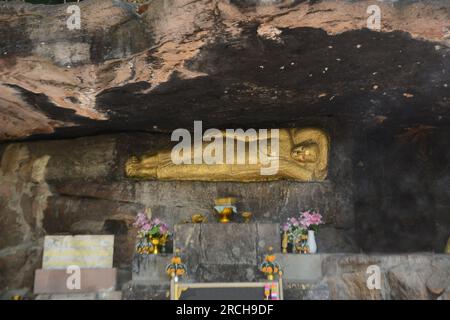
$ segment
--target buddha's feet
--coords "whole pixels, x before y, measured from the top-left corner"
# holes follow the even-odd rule
[[[126,174],[129,177],[137,177],[140,175],[138,175],[140,163],[139,159],[136,157],[134,156],[127,160],[125,168]]]
[[[153,166],[149,166],[144,162],[138,159],[137,157],[133,156],[127,161],[125,166],[126,176],[132,178],[156,178],[157,176],[157,167]]]

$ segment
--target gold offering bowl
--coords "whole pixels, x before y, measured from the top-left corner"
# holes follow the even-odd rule
[[[252,216],[252,213],[250,212],[244,212],[240,215],[244,218],[244,222],[246,223],[249,223]]]
[[[222,223],[226,223],[230,222],[230,216],[232,215],[233,211],[234,210],[230,207],[226,207],[220,212],[218,212],[219,216],[219,222]]]
[[[191,218],[192,223],[202,223],[206,221],[206,217],[205,217],[201,214],[194,214]]]
[[[236,201],[237,203],[237,199],[233,197],[225,197],[223,198],[219,198],[215,199],[215,209],[216,211],[219,215],[219,222],[222,223],[227,223],[231,221],[231,216],[236,209],[235,206]]]

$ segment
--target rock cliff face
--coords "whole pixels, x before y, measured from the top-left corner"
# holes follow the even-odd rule
[[[366,29],[367,8],[373,1],[182,1],[155,0],[143,6],[118,1],[88,0],[78,4],[81,10],[81,30],[67,29],[67,5],[45,6],[14,2],[0,2],[0,235],[0,292],[9,288],[31,287],[34,269],[40,266],[43,235],[60,233],[112,233],[116,235],[115,267],[130,270],[135,234],[132,225],[136,212],[147,207],[173,225],[197,213],[211,213],[213,198],[232,194],[242,199],[242,208],[253,212],[258,223],[280,222],[306,208],[320,209],[328,223],[319,234],[319,251],[324,252],[385,252],[442,251],[449,235],[450,183],[450,104],[450,5],[448,1],[377,1],[381,11],[381,32]],[[130,155],[152,152],[168,145],[171,131],[179,127],[191,129],[195,120],[202,120],[205,128],[256,128],[317,126],[326,130],[331,137],[330,171],[326,181],[319,183],[278,182],[241,184],[225,183],[137,181],[124,178],[123,165]],[[402,288],[400,271],[391,264],[386,279]],[[335,288],[342,288],[342,282],[353,283],[350,279],[336,279]],[[400,289],[391,294],[400,298],[405,295]]]

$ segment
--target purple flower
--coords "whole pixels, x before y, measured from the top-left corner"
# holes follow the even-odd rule
[[[139,212],[136,217],[136,220],[134,224],[135,227],[141,228],[146,224],[148,223],[148,219],[146,215],[144,213],[140,212]]]
[[[154,227],[158,227],[158,230],[161,235],[167,234],[169,232],[169,228],[168,224],[164,223],[160,219],[156,218],[150,220],[145,213],[141,212],[139,212],[136,217],[135,221],[134,226],[139,229],[138,232],[138,237],[142,238],[146,236]]]
[[[323,224],[322,217],[320,213],[313,212],[308,210],[301,213],[301,220],[300,222],[302,226],[308,229],[312,226],[317,226],[321,224]]]
[[[161,224],[159,228],[160,233],[163,234],[167,233],[168,231],[168,226],[165,224]]]

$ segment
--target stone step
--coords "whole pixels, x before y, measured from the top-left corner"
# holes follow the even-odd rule
[[[158,284],[139,281],[130,281],[122,286],[122,299],[125,300],[170,300],[170,282],[168,281]]]
[[[37,269],[35,273],[34,290],[34,294],[63,294],[86,293],[95,293],[104,290],[115,290],[117,279],[117,270],[114,268],[101,268],[97,269],[80,269],[80,289],[69,289],[67,282],[77,275],[73,273],[69,274],[64,270],[57,270],[55,269],[51,270]]]
[[[318,254],[277,254],[276,258],[281,267],[283,271],[283,279],[290,281],[303,281],[312,282],[320,280],[322,277],[322,256]]]
[[[106,291],[104,292],[90,293],[82,293],[60,294],[41,294],[36,297],[35,300],[122,300],[122,291]]]
[[[158,284],[169,280],[169,278],[165,271],[166,267],[170,262],[171,256],[155,255],[138,255],[136,254],[133,259],[132,270],[132,280],[136,282],[145,282]]]

